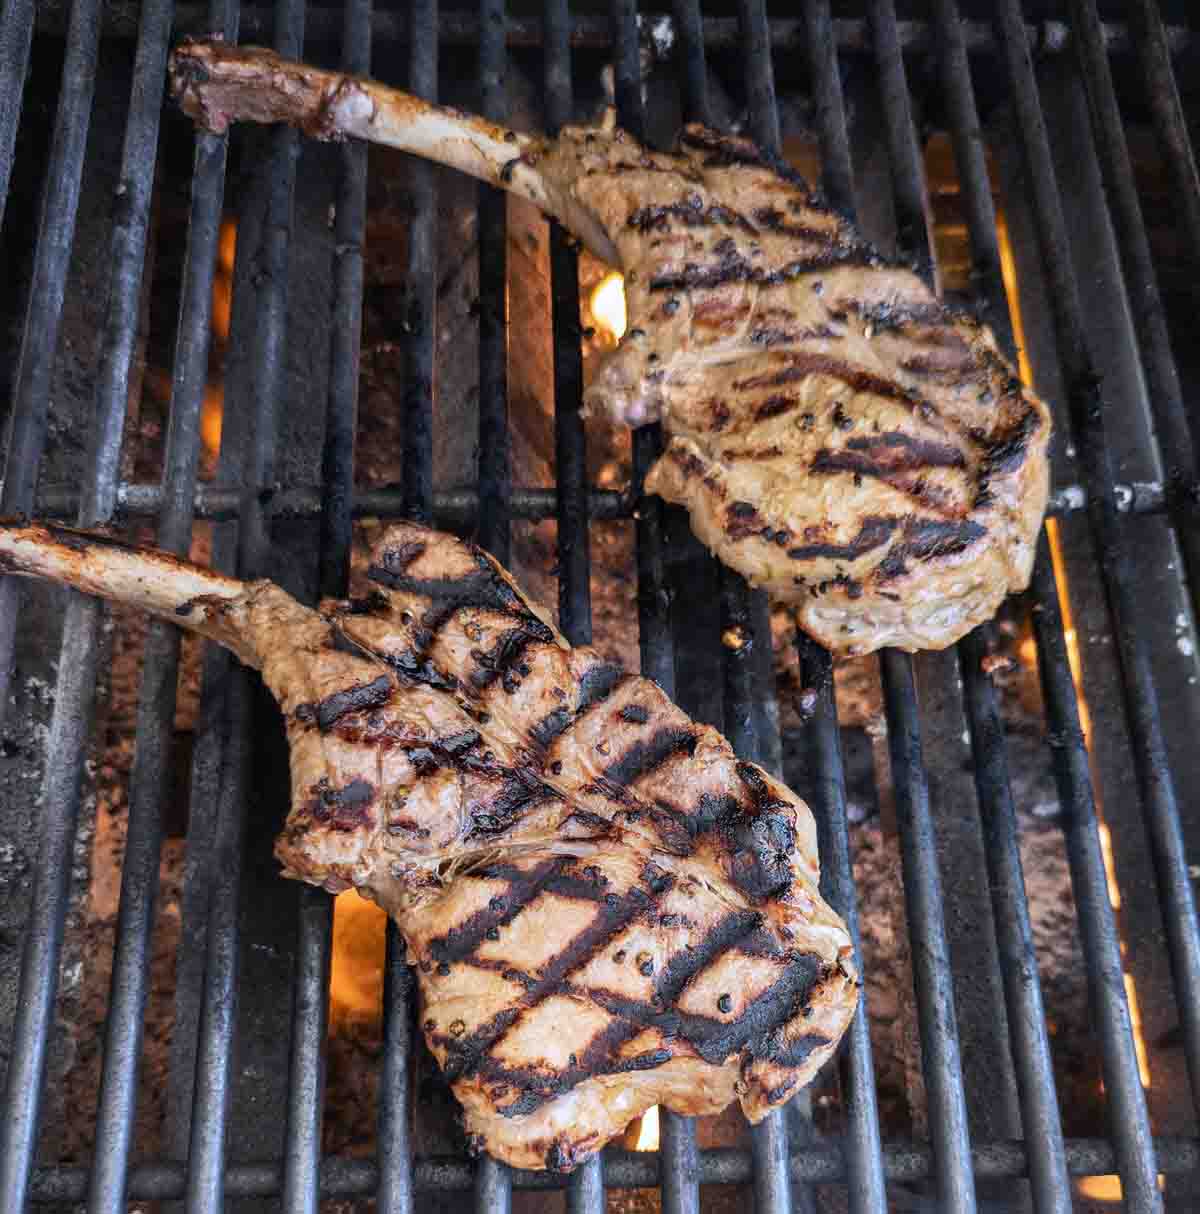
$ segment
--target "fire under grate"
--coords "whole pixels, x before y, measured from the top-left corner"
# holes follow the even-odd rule
[[[477,1209],[508,1211],[515,1189],[565,1189],[571,1211],[603,1211],[608,1189],[659,1187],[663,1211],[697,1211],[706,1185],[751,1185],[760,1212],[812,1208],[812,1185],[839,1185],[850,1210],[885,1211],[902,1183],[932,1208],[970,1212],[1022,1177],[1012,1208],[1076,1209],[1072,1177],[1117,1176],[1129,1210],[1190,1209],[1200,1157],[1192,1092],[1200,1093],[1200,941],[1186,846],[1198,825],[1176,716],[1193,719],[1174,694],[1146,616],[1138,528],[1160,527],[1176,559],[1163,580],[1188,613],[1200,588],[1196,471],[1178,332],[1169,327],[1118,96],[1136,90],[1157,135],[1184,257],[1200,271],[1200,189],[1173,65],[1200,49],[1188,29],[1167,23],[1152,0],[1129,0],[1117,19],[1090,0],[1029,26],[1018,0],[996,0],[993,19],[961,21],[954,0],[937,0],[901,21],[891,0],[846,7],[805,0],[799,14],[768,14],[764,0],[740,0],[733,15],[702,15],[697,0],[677,0],[669,19],[617,0],[608,13],[572,15],[565,0],[548,0],[540,14],[507,14],[502,0],[482,0],[477,12],[438,12],[437,0],[374,12],[368,0],[348,0],[341,11],[284,0],[271,9],[223,0],[198,4],[6,1],[0,31],[0,199],[7,201],[35,31],[66,40],[12,403],[0,513],[63,516],[89,526],[152,518],[157,544],[186,556],[197,519],[217,519],[212,561],[244,578],[266,574],[281,519],[319,526],[319,593],[345,593],[356,517],[410,517],[467,530],[506,564],[514,522],[555,520],[560,628],[575,645],[592,638],[590,524],[630,519],[636,534],[636,610],[642,671],[684,700],[679,575],[671,512],[635,492],[661,441],[653,426],[633,434],[633,490],[591,485],[579,405],[583,381],[577,254],[560,231],[550,232],[556,485],[514,486],[510,469],[504,201],[479,187],[479,465],[475,490],[434,491],[438,177],[428,165],[411,163],[405,305],[402,488],[354,489],[368,152],[353,145],[337,150],[327,412],[320,484],[281,484],[290,248],[307,235],[293,208],[300,137],[275,130],[252,181],[264,217],[251,308],[239,315],[251,409],[221,453],[240,489],[199,484],[216,266],[227,199],[228,139],[197,133],[161,485],[132,478],[122,456],[150,239],[168,46],[180,34],[215,30],[298,57],[315,38],[340,47],[341,64],[437,98],[440,68],[479,73],[478,109],[503,120],[505,58],[517,49],[540,53],[546,129],[574,120],[573,63],[586,50],[608,57],[620,124],[642,137],[650,127],[642,86],[647,37],[667,27],[682,118],[717,123],[705,57],[742,57],[747,131],[767,149],[784,150],[774,77],[793,56],[810,81],[824,195],[842,211],[875,210],[847,124],[848,62],[872,74],[895,244],[931,282],[938,275],[911,77],[933,74],[952,144],[970,253],[973,300],[1013,356],[1019,315],[1034,376],[1053,404],[1059,436],[1052,529],[1074,529],[1113,648],[1111,700],[1079,699],[1072,669],[1080,623],[1064,625],[1062,558],[1044,533],[1029,595],[1047,729],[1103,1081],[1108,1137],[1065,1138],[1022,873],[1006,743],[984,629],[961,642],[957,655],[1004,1006],[995,1007],[1019,1104],[1020,1135],[991,1141],[968,1132],[984,1093],[967,1084],[943,890],[947,869],[919,687],[923,660],[888,651],[880,662],[927,1109],[928,1141],[882,1142],[866,1006],[840,1051],[841,1134],[805,1135],[803,1109],[770,1115],[742,1148],[699,1150],[692,1122],[664,1113],[658,1153],[609,1150],[568,1178],[413,1152],[412,991],[398,934],[388,933],[376,1156],[321,1156],[333,900],[320,890],[299,891],[284,1156],[236,1163],[228,1141],[238,1006],[239,913],[260,706],[252,677],[216,651],[205,656],[190,792],[189,847],[196,856],[183,928],[200,941],[186,1161],[135,1162],[134,1116],[181,642],[173,628],[153,624],[147,633],[111,989],[91,1167],[43,1161],[37,1151],[83,787],[104,653],[103,607],[75,596],[67,604],[39,802],[37,857],[25,923],[0,1140],[0,1209],[85,1201],[93,1211],[122,1211],[130,1201],[183,1198],[189,1211],[219,1210],[227,1197],[282,1196],[285,1209],[316,1210],[322,1198],[373,1196],[378,1211],[410,1211],[429,1193],[474,1192]],[[85,478],[77,486],[39,485],[89,134],[106,36],[137,40],[131,94],[109,231],[109,277]],[[1155,887],[1181,1048],[1179,1132],[1155,1135],[1094,786],[1104,729],[1127,733],[1136,796]],[[767,603],[732,575],[719,573],[719,622],[705,642],[707,677],[737,752],[780,770],[779,726],[771,702]],[[812,691],[802,726],[827,898],[857,931],[842,751],[829,654],[798,639],[801,684]],[[1065,126],[1045,64],[1083,89],[1072,137],[1093,150],[1112,231],[1094,280],[1071,253],[1079,199],[1054,146]],[[1004,97],[1022,198],[1006,214],[1023,297],[1011,298],[977,95]],[[1108,288],[1129,316],[1126,358],[1139,367],[1148,414],[1095,350],[1093,293]],[[0,702],[8,712],[20,587],[0,580]],[[1112,455],[1132,431],[1157,454],[1162,475],[1140,480]],[[1113,710],[1085,745],[1086,706]],[[720,642],[733,629],[758,642],[736,649]]]

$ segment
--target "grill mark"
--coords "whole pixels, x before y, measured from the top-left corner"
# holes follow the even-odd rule
[[[764,917],[756,912],[736,911],[728,914],[694,947],[676,953],[667,961],[655,986],[655,1002],[671,1005],[676,1003],[696,976],[743,939],[761,927]]]
[[[875,263],[877,259],[870,249],[857,245],[830,245],[803,258],[797,258],[773,270],[754,265],[734,249],[722,255],[717,249],[720,260],[708,264],[686,263],[680,272],[660,274],[650,278],[649,289],[653,292],[717,287],[731,283],[751,283],[761,286],[774,286],[789,282],[809,273],[837,266],[867,266]]]
[[[908,553],[918,560],[927,560],[939,557],[959,554],[973,543],[987,534],[985,527],[971,520],[949,523],[928,519],[919,521],[911,520],[905,527],[905,546]]]
[[[877,581],[884,583],[908,574],[907,558],[924,561],[956,555],[987,534],[986,527],[970,519],[951,522],[929,519],[910,518],[905,523],[902,542],[896,545],[880,563],[875,575]]]
[[[586,671],[579,682],[579,699],[577,713],[581,716],[596,704],[606,699],[624,682],[630,677],[621,666],[612,663],[598,662]]]
[[[886,543],[898,525],[899,519],[886,516],[869,516],[864,520],[856,537],[845,545],[818,543],[798,546],[788,549],[789,558],[800,561],[822,558],[852,560],[862,556]]]
[[[800,402],[799,398],[776,393],[767,397],[756,407],[754,416],[756,421],[762,421],[779,416],[799,406]]]
[[[695,1013],[684,1013],[675,1008],[666,1009],[604,989],[582,990],[575,992],[592,1000],[611,1014],[635,1026],[635,1031],[657,1027],[666,1037],[682,1037],[709,1065],[720,1065],[732,1054],[745,1047],[752,1059],[773,1061],[786,1055],[781,1030],[810,1000],[824,970],[821,960],[815,953],[789,954],[789,963],[775,982],[747,1005],[740,1015],[731,1020]]]
[[[807,181],[784,158],[756,145],[749,140],[728,136],[696,124],[689,124],[679,136],[680,146],[708,153],[704,163],[706,167],[728,167],[735,166],[763,168],[773,173],[781,180],[795,187],[809,207],[819,206],[819,200]]]
[[[689,228],[708,227],[716,225],[734,227],[751,235],[757,235],[757,230],[753,224],[738,212],[719,204],[705,206],[699,194],[693,194],[673,204],[644,206],[633,212],[626,221],[627,226],[644,234],[651,231],[664,231],[670,228],[673,221],[677,221]]]
[[[479,834],[495,834],[507,830],[522,811],[556,798],[557,794],[542,782],[531,772],[519,768],[508,771],[504,776],[500,792],[494,798],[472,812],[472,829],[469,838]]]
[[[512,1010],[512,1019],[495,1031],[484,1034],[477,1030],[466,1043],[449,1039],[446,1045],[448,1056],[444,1069],[448,1080],[452,1081],[480,1071],[489,1079],[502,1075],[512,1081],[522,1074],[521,1068],[503,1069],[485,1056],[522,1017],[552,995],[563,992],[568,975],[584,965],[637,917],[654,905],[654,897],[637,887],[611,904],[605,899],[597,904],[597,913],[588,927],[574,937],[543,969],[535,984]],[[553,1079],[557,1087],[561,1081],[561,1073]]]
[[[913,326],[929,326],[941,329],[955,320],[954,316],[945,306],[934,301],[889,301],[881,300],[866,302],[854,299],[830,303],[830,314],[836,319],[843,319],[851,312],[856,313],[865,323],[869,323],[876,332],[904,329]],[[914,337],[914,340],[931,341],[935,339]]]
[[[315,721],[321,733],[329,732],[342,717],[350,713],[381,707],[391,699],[393,683],[390,677],[383,675],[370,682],[334,693],[315,704],[309,703],[298,706],[294,713],[298,720],[308,722]]]
[[[802,329],[789,329],[778,327],[764,327],[753,329],[749,334],[749,341],[753,344],[769,348],[780,345],[788,345],[799,344],[805,341],[830,339],[836,336],[833,330],[826,325],[819,325]]]
[[[730,504],[726,512],[725,531],[729,538],[736,541],[758,532],[761,528],[756,507],[752,503],[738,500]]]
[[[629,747],[623,756],[606,767],[599,779],[617,789],[625,789],[641,777],[649,774],[661,766],[671,757],[680,753],[693,754],[700,735],[693,730],[667,727],[657,731],[647,740],[638,740]]]
[[[530,634],[523,623],[503,633],[491,652],[473,651],[471,655],[478,667],[470,676],[470,683],[476,690],[482,692],[499,680],[507,694],[512,694],[519,687],[522,675],[528,672],[528,667],[521,668],[520,663],[529,645],[540,638]]]
[[[523,871],[512,868],[497,874],[498,879],[509,879],[510,887],[506,894],[492,897],[488,907],[475,912],[460,926],[452,929],[444,936],[429,942],[429,952],[439,963],[450,964],[471,958],[484,941],[488,931],[504,926],[513,920],[540,891],[548,881],[571,863],[572,857],[560,856],[544,862],[531,871]],[[495,874],[495,868],[486,871]]]
[[[788,222],[787,214],[775,207],[761,207],[752,212],[754,221],[762,228],[774,233],[800,239],[816,242],[829,240],[833,234],[828,228],[822,228],[803,223]]]
[[[579,695],[578,706],[574,714],[565,707],[554,709],[533,726],[530,731],[530,738],[545,750],[563,733],[579,721],[595,706],[608,699],[614,691],[631,677],[618,664],[597,662],[586,670],[578,683]]]
[[[311,797],[304,808],[314,819],[337,831],[354,831],[370,825],[373,820],[370,810],[377,793],[375,786],[363,779],[357,778],[340,788],[332,787],[327,777],[322,777],[310,789]]]
[[[754,376],[734,382],[733,389],[740,391],[779,387],[805,379],[813,375],[825,375],[835,379],[859,393],[868,393],[914,406],[922,403],[909,390],[899,383],[874,374],[830,355],[804,351],[795,351],[779,356],[787,365],[778,371]]]
[[[530,729],[530,739],[543,750],[547,750],[556,738],[564,732],[572,722],[572,714],[569,709],[561,707],[551,711]]]
[[[822,1034],[814,1032],[810,1032],[791,1039],[781,1044],[771,1056],[769,1061],[774,1065],[786,1067],[798,1067],[804,1064],[814,1052],[830,1044],[830,1039]]]

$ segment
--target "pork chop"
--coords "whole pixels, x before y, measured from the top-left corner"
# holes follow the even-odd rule
[[[374,549],[367,598],[306,608],[269,581],[241,583],[156,551],[65,528],[0,525],[0,570],[44,577],[146,609],[217,641],[260,672],[284,714],[291,755],[292,807],[275,849],[287,875],[339,892],[354,887],[396,919],[417,973],[424,1037],[462,1105],[469,1141],[513,1166],[571,1170],[654,1104],[686,1114],[716,1113],[736,1099],[752,1122],[796,1093],[831,1055],[855,1011],[858,982],[848,930],[821,897],[814,821],[806,804],[760,768],[738,759],[720,733],[689,720],[652,681],[625,673],[588,648],[572,648],[491,557],[456,538],[414,525],[391,526]]]
[[[210,43],[181,43],[171,59],[176,96],[195,119],[218,131],[235,119],[292,122],[318,138],[358,137],[389,144],[445,163],[529,198],[624,272],[630,327],[598,371],[584,401],[594,413],[631,426],[662,419],[667,447],[645,480],[647,489],[687,508],[695,534],[726,564],[795,609],[800,627],[835,653],[864,654],[886,645],[908,650],[945,648],[992,615],[1007,594],[1027,586],[1048,492],[1049,412],[1004,360],[989,329],[943,305],[909,268],[881,256],[788,167],[747,141],[689,125],[673,155],[652,151],[618,129],[570,127],[553,139],[523,135],[361,79],[285,61],[269,51]]]

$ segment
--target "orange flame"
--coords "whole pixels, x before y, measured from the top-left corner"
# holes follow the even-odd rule
[[[624,335],[627,327],[627,311],[623,277],[620,272],[612,271],[599,282],[592,292],[589,302],[590,311],[597,327],[613,342],[619,342]]]
[[[334,906],[330,992],[330,1025],[332,1030],[351,1024],[371,1026],[381,1021],[387,915],[380,907],[351,890],[337,896]]]

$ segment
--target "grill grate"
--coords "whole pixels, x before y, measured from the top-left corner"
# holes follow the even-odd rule
[[[885,1181],[934,1178],[943,1209],[973,1211],[977,1181],[1027,1176],[1038,1213],[1070,1209],[1070,1176],[1119,1172],[1130,1210],[1162,1209],[1158,1179],[1200,1168],[1200,1140],[1153,1136],[1138,1068],[1089,770],[1048,544],[1042,536],[1032,587],[1039,664],[1110,1118],[1111,1141],[1062,1138],[996,693],[982,666],[986,629],[961,642],[959,654],[1024,1142],[970,1142],[938,863],[912,659],[887,652],[882,663],[932,1143],[881,1146],[865,1005],[842,1050],[845,1140],[812,1142],[780,1111],[753,1132],[751,1151],[698,1152],[693,1122],[664,1113],[659,1156],[609,1151],[568,1178],[412,1155],[408,1131],[411,983],[397,931],[389,927],[378,1159],[320,1158],[332,900],[320,890],[300,894],[285,1158],[261,1164],[227,1163],[226,1136],[237,990],[238,898],[255,697],[251,677],[218,652],[207,655],[189,834],[204,896],[184,912],[207,943],[198,1019],[175,1030],[197,1052],[187,1164],[130,1165],[137,1075],[162,827],[161,809],[180,650],[175,629],[152,625],[147,645],[93,1169],[33,1162],[61,950],[82,763],[92,722],[101,610],[92,600],[70,598],[43,790],[44,816],[0,1136],[0,1210],[17,1213],[31,1201],[85,1200],[94,1211],[121,1211],[128,1200],[185,1197],[188,1212],[219,1210],[224,1197],[282,1193],[287,1210],[314,1212],[322,1196],[376,1195],[381,1212],[404,1214],[420,1191],[474,1189],[477,1209],[508,1214],[512,1188],[567,1188],[569,1210],[600,1214],[608,1187],[660,1185],[667,1214],[698,1211],[701,1184],[753,1182],[758,1211],[780,1214],[812,1203],[804,1182],[845,1180],[852,1211],[885,1211]],[[254,280],[254,315],[234,315],[249,336],[252,415],[240,458],[243,493],[196,489],[200,417],[210,340],[212,287],[225,180],[227,139],[198,133],[163,486],[121,482],[119,457],[145,258],[169,35],[201,27],[266,40],[293,57],[304,48],[305,0],[277,0],[274,11],[213,0],[207,12],[162,0],[131,6],[74,0],[15,399],[0,511],[73,515],[84,526],[139,512],[157,517],[159,544],[184,554],[197,516],[223,520],[213,551],[217,565],[251,577],[265,569],[274,517],[319,514],[321,592],[344,593],[355,512],[479,524],[482,542],[506,562],[512,519],[557,517],[561,628],[574,644],[591,640],[589,519],[636,518],[641,669],[675,693],[675,653],[664,551],[672,514],[657,499],[592,489],[586,480],[576,254],[561,231],[551,230],[557,488],[548,492],[511,486],[505,352],[505,200],[480,187],[480,472],[478,493],[435,494],[432,479],[436,184],[429,166],[412,162],[403,493],[353,490],[367,160],[364,147],[342,148],[337,198],[332,357],[322,486],[260,493],[273,482],[298,136],[278,129],[243,213],[263,207],[265,265]],[[1134,48],[1193,256],[1200,269],[1200,187],[1169,57],[1188,35],[1165,27],[1152,0],[1132,0],[1130,25],[1101,25],[1094,0],[1071,0],[1071,21],[1026,26],[1018,0],[1000,0],[996,25],[960,21],[954,0],[932,0],[930,22],[898,22],[893,0],[871,0],[867,20],[833,20],[828,0],[807,0],[800,18],[768,18],[764,0],[740,0],[737,19],[702,17],[698,0],[674,0],[685,115],[709,120],[705,48],[742,46],[751,130],[762,145],[781,148],[771,49],[803,52],[814,84],[824,192],[841,210],[854,211],[854,180],[837,53],[872,53],[879,76],[899,247],[933,280],[924,186],[903,52],[935,48],[967,218],[976,296],[1008,353],[1015,352],[968,53],[999,55],[1015,112],[1086,493],[1060,491],[1055,510],[1087,507],[1120,656],[1125,706],[1167,934],[1192,1093],[1200,1092],[1200,940],[1179,812],[1128,554],[1133,515],[1166,512],[1184,555],[1192,595],[1200,593],[1195,456],[1106,54]],[[1029,48],[1072,54],[1083,79],[1160,441],[1173,472],[1162,487],[1116,484],[1104,428],[1119,406],[1105,395],[1085,349],[1083,312]],[[126,128],[89,471],[83,489],[35,491],[103,28],[138,32],[133,98]],[[507,45],[542,45],[547,124],[554,131],[572,114],[571,47],[611,45],[619,121],[638,136],[643,129],[636,0],[614,0],[608,20],[572,17],[566,0],[546,0],[542,20],[506,19],[503,0],[481,0],[478,14],[438,13],[437,0],[413,0],[406,18],[346,0],[341,35],[345,68],[367,71],[373,34],[408,41],[408,88],[435,97],[439,41],[477,45],[484,113],[501,118]],[[803,682],[819,692],[805,731],[824,868],[822,890],[858,937],[831,659],[799,637]],[[764,642],[722,653],[725,728],[737,751],[779,770],[778,734],[759,664],[770,638],[765,599],[720,570],[721,622]],[[62,27],[62,7],[7,0],[0,32],[0,207],[6,197],[34,26]],[[7,704],[19,587],[0,580],[0,704]],[[634,434],[635,488],[662,445],[656,426]],[[329,11],[313,13],[313,32],[331,34]]]

